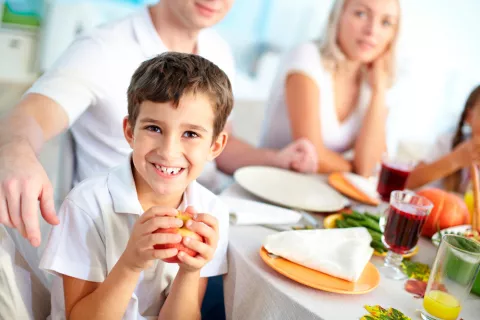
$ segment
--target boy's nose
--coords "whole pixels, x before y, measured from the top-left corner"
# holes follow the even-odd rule
[[[157,146],[157,150],[158,154],[162,156],[166,159],[169,159],[179,154],[180,152],[181,147],[180,145],[180,141],[174,137],[165,137],[162,142]]]

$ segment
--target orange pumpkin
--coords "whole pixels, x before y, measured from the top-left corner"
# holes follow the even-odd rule
[[[454,194],[438,189],[432,188],[417,191],[417,194],[425,197],[431,201],[434,205],[432,211],[428,217],[426,222],[422,231],[422,235],[430,237],[438,231],[446,228],[470,223],[470,215],[466,205],[462,199]]]

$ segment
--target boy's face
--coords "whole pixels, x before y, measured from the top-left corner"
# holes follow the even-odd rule
[[[126,117],[124,121],[124,130],[125,136],[133,150],[132,157],[136,172],[136,178],[137,190],[151,191],[159,195],[181,195],[189,184],[200,175],[206,162],[215,159],[224,149],[227,139],[227,135],[224,131],[213,141],[214,114],[212,104],[207,95],[201,93],[184,95],[180,100],[178,107],[174,108],[171,102],[159,103],[145,101],[141,104],[139,114],[133,130]]]

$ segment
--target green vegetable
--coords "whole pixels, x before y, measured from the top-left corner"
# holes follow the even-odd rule
[[[373,220],[378,223],[379,223],[380,219],[380,217],[376,215],[374,215],[366,212],[365,211],[364,216]]]
[[[378,222],[372,215],[368,216],[361,214],[357,212],[353,212],[351,215],[346,213],[342,214],[343,219],[337,219],[335,222],[337,228],[346,228],[361,227],[365,227],[370,234],[372,238],[371,247],[375,249],[377,252],[382,253],[386,252],[387,250],[382,241],[382,234],[379,227]]]
[[[365,220],[365,216],[364,215],[359,213],[359,212],[354,211],[350,214],[348,214],[349,217],[356,220],[361,221]]]

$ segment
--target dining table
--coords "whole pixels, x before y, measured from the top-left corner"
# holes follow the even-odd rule
[[[293,319],[321,319],[328,320],[359,319],[368,313],[363,306],[370,305],[379,305],[385,308],[394,308],[402,312],[412,319],[421,319],[420,312],[423,300],[404,290],[406,280],[392,280],[381,276],[378,286],[372,292],[361,294],[345,294],[333,293],[315,289],[292,280],[274,270],[263,261],[260,255],[262,244],[267,236],[280,231],[259,225],[230,225],[228,257],[229,264],[228,273],[224,278],[224,294],[226,315],[227,319],[241,320],[246,319],[280,319],[284,320]],[[432,265],[435,258],[437,249],[430,239],[421,237],[418,243],[419,251],[411,260]],[[463,302],[460,318],[464,320],[480,319],[480,297],[470,294],[467,300]],[[221,196],[235,197],[262,202],[266,202],[245,190],[238,183],[234,183],[221,193]],[[310,213],[318,222],[321,228],[328,213]],[[383,257],[372,255],[371,262],[378,268],[383,265]]]

